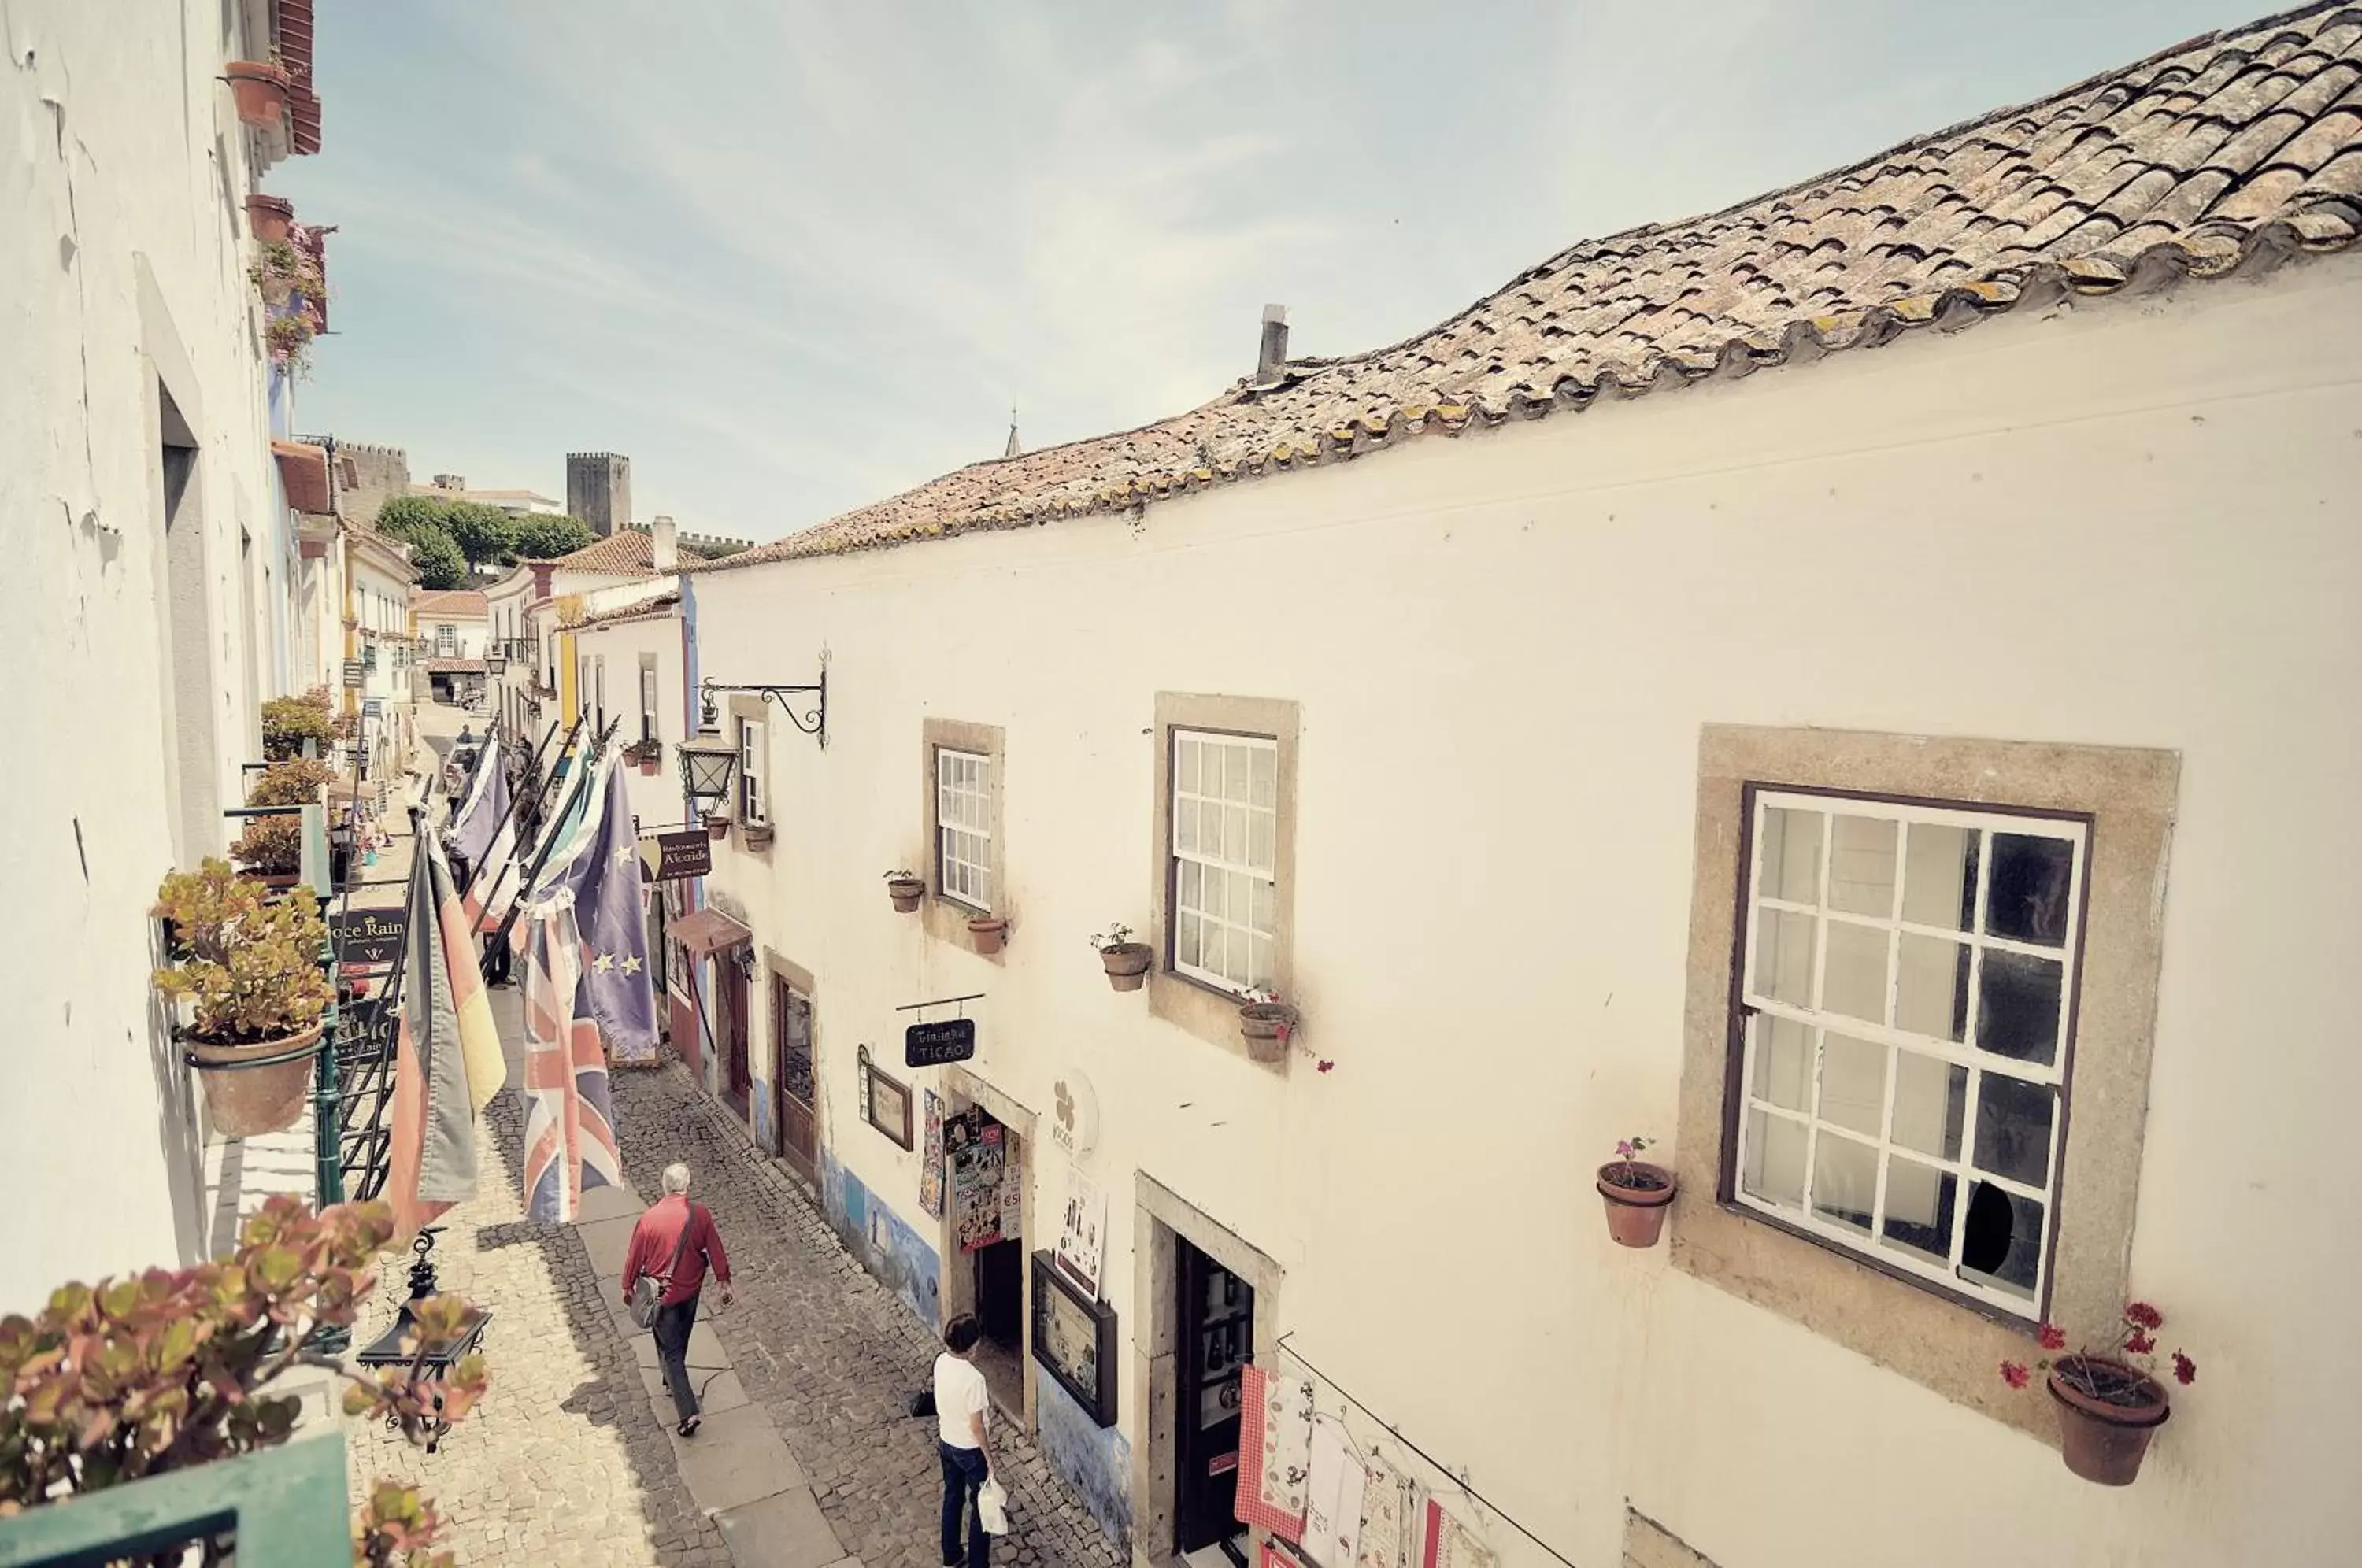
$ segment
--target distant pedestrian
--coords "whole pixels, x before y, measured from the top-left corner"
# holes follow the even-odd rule
[[[963,1314],[952,1320],[944,1331],[945,1349],[933,1364],[933,1391],[939,1427],[939,1451],[944,1480],[940,1562],[947,1568],[987,1568],[989,1540],[977,1506],[977,1496],[996,1470],[987,1437],[989,1402],[986,1380],[972,1360],[982,1332],[975,1316]],[[964,1556],[960,1540],[964,1516],[967,1539]]]
[[[661,1284],[660,1301],[653,1329],[659,1362],[679,1418],[678,1431],[684,1437],[694,1435],[701,1419],[697,1394],[689,1378],[686,1359],[702,1284],[709,1263],[721,1286],[721,1300],[725,1307],[734,1300],[729,1262],[709,1211],[690,1200],[690,1170],[684,1163],[668,1165],[662,1174],[664,1196],[639,1217],[629,1244],[621,1282],[624,1303],[630,1304],[635,1284],[644,1276]]]

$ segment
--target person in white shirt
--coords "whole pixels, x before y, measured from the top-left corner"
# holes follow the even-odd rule
[[[983,1374],[974,1365],[973,1355],[982,1333],[975,1317],[962,1314],[947,1325],[943,1335],[946,1349],[933,1364],[933,1386],[944,1491],[942,1513],[941,1561],[945,1568],[987,1568],[989,1539],[982,1526],[975,1499],[995,1469],[988,1436],[988,1393]],[[965,1557],[960,1541],[964,1516],[967,1536]]]

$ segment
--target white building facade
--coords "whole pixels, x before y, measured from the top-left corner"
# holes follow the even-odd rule
[[[1973,1565],[2342,1561],[2362,1532],[2344,1457],[2362,1437],[2362,1373],[2329,1356],[2361,1275],[2338,1200],[2344,1099],[2362,1092],[2337,978],[2362,920],[2324,871],[2358,856],[2361,512],[2343,469],[2362,417],[2357,129],[2323,108],[2362,66],[2362,22],[2328,9],[2183,52],[1724,215],[1570,251],[1418,342],[1363,360],[1262,366],[1254,385],[1163,427],[985,466],[682,580],[695,681],[829,681],[825,749],[756,698],[723,709],[756,778],[705,888],[721,912],[701,1068],[919,1317],[983,1316],[996,1396],[1142,1563],[1220,1536],[1234,1360],[1313,1381],[1320,1412],[1505,1563]],[[2312,88],[2282,135],[2295,175],[2190,188],[2134,250],[2044,254],[2071,213],[1996,261],[1979,226],[1905,258],[1840,215],[1887,202],[1897,229],[1938,230],[1939,182],[2008,212],[1979,139],[2022,138],[2025,178],[2091,204],[2086,123],[2169,170],[2150,96],[2244,92],[2274,73]],[[2154,1301],[2198,1366],[2130,1494],[2067,1473],[2048,1398],[2003,1383],[2046,1319],[2096,1342],[2128,1299]],[[1661,1246],[1612,1244],[1593,1176],[1635,1133],[1681,1180]],[[1081,1307],[1035,1266],[1103,1201],[1095,1283]],[[1663,299],[1651,365],[1584,311],[1618,289]],[[1142,990],[1114,990],[1085,940],[1121,922],[1153,950]],[[958,1066],[906,1067],[905,1028],[966,1016],[977,1049]],[[1301,1010],[1296,1036],[1259,1059],[1236,1011],[1251,986]],[[993,1160],[933,1155],[929,1099],[962,1132],[996,1128]],[[1108,1334],[1087,1399],[1043,1365]],[[1811,297],[1831,241],[1870,305]],[[1525,355],[1562,354],[1567,381],[1523,391]],[[1699,348],[1673,298],[1736,324]],[[881,873],[925,880],[918,912],[893,910]]]

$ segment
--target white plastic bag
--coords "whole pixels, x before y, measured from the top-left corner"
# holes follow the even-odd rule
[[[977,1491],[977,1507],[979,1518],[985,1532],[997,1537],[1009,1533],[1008,1496],[1005,1488],[996,1477],[990,1477]]]

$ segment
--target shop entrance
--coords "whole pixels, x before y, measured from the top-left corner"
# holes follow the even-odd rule
[[[1254,1292],[1251,1285],[1181,1236],[1174,1236],[1178,1329],[1175,1445],[1175,1531],[1177,1548],[1184,1555],[1216,1546],[1242,1568],[1245,1529],[1234,1516],[1242,1419],[1242,1370],[1253,1354]]]
[[[1023,1214],[1027,1151],[1024,1137],[981,1105],[970,1104],[945,1118],[944,1133],[949,1190],[946,1216],[952,1242],[963,1263],[955,1273],[959,1287],[946,1293],[946,1313],[973,1312],[983,1333],[974,1358],[996,1406],[1021,1422],[1025,1419],[1026,1278]]]

